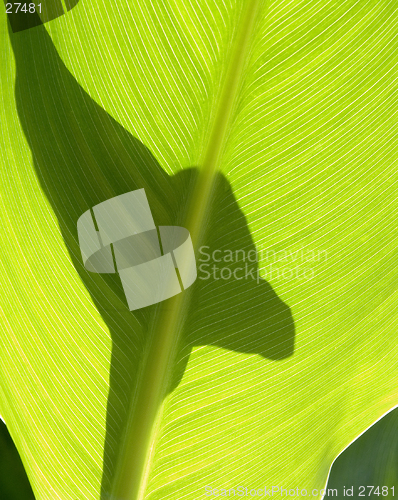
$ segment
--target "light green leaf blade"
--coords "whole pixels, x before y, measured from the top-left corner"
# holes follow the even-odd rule
[[[88,5],[82,0],[69,14],[26,32],[9,34],[5,14],[1,18],[2,149],[2,361],[0,410],[20,451],[37,499],[97,499],[110,493],[128,498],[197,498],[205,495],[205,486],[216,488],[248,487],[323,488],[334,457],[361,432],[398,402],[394,373],[396,358],[396,137],[396,7],[393,2],[277,2],[243,3],[181,2]],[[257,250],[262,280],[198,280],[194,289],[155,308],[129,313],[117,277],[89,274],[82,266],[76,231],[76,219],[93,205],[118,194],[145,187],[157,224],[187,225],[197,246],[205,243],[209,250]],[[239,263],[220,262],[218,266],[238,270]]]

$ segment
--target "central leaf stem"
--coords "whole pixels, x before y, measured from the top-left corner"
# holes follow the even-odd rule
[[[147,349],[141,364],[141,369],[136,392],[132,399],[129,413],[130,417],[127,425],[114,479],[111,500],[143,500],[145,493],[164,399],[167,393],[179,336],[183,325],[190,294],[189,290],[169,300],[167,309],[160,305],[156,320],[150,329]],[[193,195],[188,207],[185,227],[189,228],[194,246],[198,248],[206,226],[206,211],[211,202],[215,176],[226,141],[250,46],[250,42],[259,8],[259,0],[244,0],[240,22],[235,34],[228,66],[222,84],[207,145],[201,162],[202,166]]]

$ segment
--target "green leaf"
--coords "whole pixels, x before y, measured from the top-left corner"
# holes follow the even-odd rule
[[[20,458],[4,423],[1,420],[0,425],[0,488],[2,500],[34,500],[33,493],[30,486]]]
[[[327,489],[335,489],[339,498],[344,498],[344,490],[352,489],[352,498],[369,497],[373,499],[383,496],[395,496],[395,490],[397,486],[398,473],[396,465],[398,459],[397,424],[398,412],[396,408],[378,421],[359,437],[337,458],[332,467],[327,485]]]
[[[323,489],[334,458],[374,421],[398,403],[394,377],[397,352],[395,337],[397,318],[396,233],[397,190],[396,91],[397,12],[393,1],[261,2],[124,2],[95,4],[82,0],[67,14],[43,25],[13,34],[1,13],[1,128],[2,201],[1,289],[2,347],[0,411],[19,450],[37,499],[120,499],[127,500],[201,498],[210,489],[248,488]],[[192,288],[158,305],[129,312],[118,275],[91,274],[83,268],[75,224],[82,213],[108,198],[144,187],[157,225],[180,225],[190,230],[197,256],[198,279]],[[208,262],[217,269],[199,267]]]

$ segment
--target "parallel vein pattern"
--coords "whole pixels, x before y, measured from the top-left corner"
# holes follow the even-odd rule
[[[148,468],[144,496],[148,500],[202,498],[206,486],[217,488],[249,487],[323,488],[333,459],[359,434],[398,402],[395,382],[397,310],[396,237],[397,195],[397,8],[394,0],[273,0],[260,2],[243,75],[217,163],[219,173],[203,224],[208,250],[258,251],[260,281],[206,278],[198,281],[181,333],[181,337]],[[1,210],[1,350],[0,411],[16,443],[38,500],[104,500],[109,492],[129,403],[139,372],[152,311],[128,312],[116,280],[85,274],[80,259],[75,223],[85,209],[118,194],[144,186],[157,224],[177,224],[182,221],[197,171],[202,167],[242,5],[240,1],[87,2],[83,0],[66,16],[44,26],[9,36],[5,13],[1,13],[0,153],[2,187]],[[216,265],[234,270],[238,264],[222,261]]]

